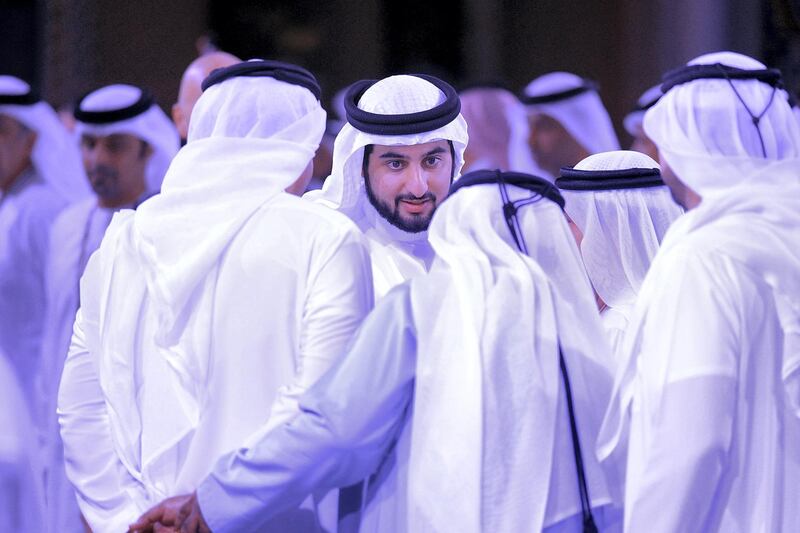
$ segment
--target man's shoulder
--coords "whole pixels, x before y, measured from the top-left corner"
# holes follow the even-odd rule
[[[25,185],[19,192],[16,202],[20,211],[25,213],[34,218],[54,220],[57,215],[64,209],[67,204],[66,200],[50,185],[39,179],[35,179]]]
[[[93,196],[69,204],[60,211],[55,223],[57,226],[70,225],[81,219],[86,218],[93,208],[93,207],[97,205],[97,198]]]
[[[312,228],[316,231],[328,232],[337,234],[348,233],[361,233],[353,221],[345,215],[336,210],[306,199],[288,194],[279,194],[270,205],[268,211],[280,211],[280,217],[290,223],[295,222],[302,222],[303,226]]]

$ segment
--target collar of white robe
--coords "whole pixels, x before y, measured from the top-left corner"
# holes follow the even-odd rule
[[[526,105],[534,105],[551,103],[572,98],[590,91],[598,92],[598,85],[592,80],[584,78],[581,85],[576,87],[553,93],[538,95],[529,95],[524,93],[519,96],[520,101]]]
[[[85,94],[78,102],[74,110],[74,116],[77,121],[89,124],[108,124],[130,119],[138,116],[148,111],[155,102],[148,90],[140,88],[140,95],[138,99],[129,105],[121,108],[105,110],[95,110],[91,111],[83,109],[82,105],[86,98],[93,94],[95,91]]]
[[[431,131],[447,125],[458,117],[461,109],[461,104],[458,94],[452,86],[442,80],[432,76],[421,74],[413,74],[413,76],[426,80],[441,90],[445,97],[444,102],[430,109],[414,113],[400,114],[379,114],[366,111],[357,107],[362,95],[379,80],[362,80],[355,83],[349,88],[345,97],[345,108],[347,120],[353,127],[362,132],[378,135],[395,135],[416,134]]]
[[[758,134],[761,145],[763,156],[767,157],[766,149],[759,123],[774,101],[775,92],[783,87],[781,72],[777,69],[758,69],[752,70],[733,67],[719,63],[713,64],[703,64],[691,65],[667,72],[663,77],[662,92],[665,93],[677,85],[703,79],[723,79],[727,81],[739,101],[750,116]],[[767,84],[772,87],[772,93],[765,107],[759,114],[755,114],[749,107],[740,94],[733,82],[737,80],[752,80]]]
[[[629,189],[655,187],[664,185],[659,169],[655,168],[639,168],[604,170],[581,170],[570,167],[563,167],[559,176],[555,181],[556,186],[562,190],[585,191],[595,191]]]
[[[304,68],[294,64],[271,60],[251,60],[225,67],[213,70],[201,85],[203,91],[226,80],[237,77],[271,77],[280,81],[306,88],[320,101],[321,89],[314,75]]]

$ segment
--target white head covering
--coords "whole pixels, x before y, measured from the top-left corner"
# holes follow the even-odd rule
[[[669,189],[665,186],[643,188],[577,191],[561,190],[566,202],[565,210],[582,232],[581,253],[588,275],[596,292],[609,307],[614,308],[633,304],[652,261],[668,228],[683,211],[672,199]],[[660,169],[659,165],[647,155],[633,151],[614,151],[589,156],[575,166],[576,170],[596,171],[632,169]]]
[[[643,123],[645,112],[659,100],[662,94],[661,87],[661,83],[649,88],[638,98],[636,108],[625,116],[623,123],[624,127],[629,134],[633,136],[637,135]]]
[[[774,184],[783,187],[786,178],[784,174],[769,171],[774,166],[783,165],[785,161],[800,158],[800,126],[791,111],[784,91],[753,80],[738,80],[731,82],[754,115],[766,110],[758,123],[765,146],[767,157],[763,155],[758,133],[751,117],[726,79],[703,79],[675,86],[665,94],[657,104],[647,112],[644,121],[645,132],[658,146],[662,157],[682,182],[703,197],[725,193],[740,185],[755,185],[750,181],[758,174],[759,185]],[[765,69],[763,64],[749,57],[731,52],[720,52],[701,56],[688,63],[694,65],[721,63],[742,69]]]
[[[358,130],[349,123],[345,124],[336,139],[334,146],[332,175],[327,178],[321,191],[311,191],[306,196],[343,212],[352,218],[357,213],[361,203],[367,201],[362,168],[364,147],[371,144],[404,146],[422,144],[439,140],[449,140],[453,142],[455,153],[455,176],[459,177],[463,163],[463,153],[468,141],[467,125],[460,113],[453,121],[437,129],[416,134],[390,135],[377,135]],[[359,108],[375,114],[408,114],[432,109],[445,101],[445,94],[429,81],[410,75],[397,75],[380,80],[364,92],[358,103]]]
[[[800,250],[800,130],[783,91],[776,90],[773,100],[759,122],[766,152],[765,158],[753,120],[726,79],[698,79],[672,87],[645,116],[644,128],[678,178],[702,196],[702,202],[676,221],[668,233],[652,266],[656,271],[660,258],[694,234],[694,239],[706,239],[712,243],[729,239],[732,230],[736,232],[735,240],[725,249],[726,253],[770,286],[783,333],[782,375],[789,406],[800,416]],[[646,282],[638,300],[623,352],[626,358],[616,380],[614,393],[598,444],[598,453],[605,458],[623,447],[638,359],[631,346],[638,330],[643,327],[651,301]],[[761,114],[774,91],[769,85],[752,79],[731,81],[740,96],[752,113]],[[764,65],[749,57],[731,52],[720,52],[697,57],[688,65],[719,64],[747,70],[762,70]]]
[[[465,533],[488,531],[542,531],[548,511],[565,517],[580,511],[577,489],[557,502],[558,511],[548,508],[548,495],[561,481],[551,481],[552,464],[566,453],[569,463],[560,467],[572,481],[576,477],[571,448],[557,446],[558,397],[562,393],[558,346],[562,345],[569,372],[584,449],[589,451],[602,415],[597,406],[606,405],[611,383],[611,363],[591,290],[560,206],[544,198],[520,208],[517,215],[530,256],[519,253],[507,227],[497,185],[474,185],[454,193],[435,213],[428,236],[437,256],[429,275],[411,280],[411,293],[419,356],[417,365],[408,494],[410,531],[457,531]],[[590,495],[594,498],[608,494],[604,478],[590,452],[584,451]],[[532,192],[508,185],[510,199],[531,198]]]
[[[517,97],[507,90],[497,87],[476,87],[461,92],[462,113],[468,125],[470,133],[469,149],[475,153],[476,159],[467,171],[486,169],[496,169],[522,172],[539,176],[545,175],[534,161],[528,144],[529,128],[525,109]]]
[[[619,150],[620,146],[610,118],[596,90],[589,90],[574,96],[547,103],[533,104],[525,104],[529,112],[542,113],[558,121],[570,134],[573,138],[591,154],[608,151]],[[530,82],[523,91],[526,96],[537,97],[556,94],[583,86],[586,81],[574,74],[563,72],[553,72],[541,76]]]
[[[79,137],[84,134],[99,136],[108,136],[114,134],[129,134],[145,140],[154,150],[146,169],[146,182],[148,192],[158,192],[165,174],[170,163],[180,147],[180,138],[175,126],[163,111],[154,103],[145,112],[131,118],[109,123],[99,124],[76,121],[75,133]],[[117,84],[103,87],[85,96],[79,103],[79,110],[94,112],[103,112],[123,109],[136,103],[142,97],[142,89],[129,85]]]
[[[164,180],[162,192],[126,215],[115,215],[103,246],[110,236],[119,233],[116,226],[126,216],[134,216],[132,231],[119,237],[122,244],[116,246],[117,254],[134,255],[130,262],[143,271],[152,312],[157,318],[155,341],[174,374],[161,377],[170,382],[171,396],[176,399],[174,409],[163,408],[163,413],[143,413],[164,430],[154,433],[142,455],[142,473],[147,476],[148,465],[157,464],[161,451],[168,450],[196,427],[207,392],[200,384],[205,383],[210,359],[211,314],[205,300],[198,301],[204,283],[229,245],[252,215],[299,178],[310,162],[324,131],[326,114],[310,90],[268,77],[235,77],[208,88],[199,99],[192,113],[187,145],[176,156]],[[131,471],[136,471],[138,453],[130,436],[141,432],[137,396],[132,380],[115,378],[115,366],[125,366],[136,343],[134,324],[139,322],[138,310],[129,309],[125,294],[113,291],[101,308],[115,310],[100,324],[100,381],[114,385],[105,390],[116,444],[124,447],[120,455]]]
[[[0,104],[0,113],[11,117],[38,134],[31,157],[33,165],[44,180],[62,196],[69,200],[78,200],[89,195],[90,191],[78,149],[73,139],[49,104],[41,101],[32,104]],[[0,75],[0,94],[13,95],[22,95],[30,93],[31,87],[25,82],[12,76]]]

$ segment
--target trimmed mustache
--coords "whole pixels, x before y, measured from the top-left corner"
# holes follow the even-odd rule
[[[408,193],[402,194],[395,197],[395,208],[398,209],[400,201],[407,201],[418,202],[429,201],[435,204],[436,202],[436,196],[432,193],[430,191],[426,191],[422,196],[416,196],[412,194]]]
[[[98,165],[88,170],[87,174],[92,181],[99,180],[103,180],[114,179],[118,177],[118,172],[112,167],[105,165]]]

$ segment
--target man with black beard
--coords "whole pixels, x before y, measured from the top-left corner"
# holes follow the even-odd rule
[[[368,239],[373,272],[375,299],[379,299],[393,287],[414,276],[428,270],[434,255],[427,238],[427,229],[436,208],[447,195],[451,182],[459,176],[463,163],[463,154],[468,140],[466,123],[460,113],[460,100],[454,88],[439,79],[423,75],[398,75],[379,80],[364,80],[351,85],[345,98],[347,122],[337,137],[334,148],[333,171],[321,191],[311,191],[305,196],[344,213],[356,223]]]
[[[135,208],[148,197],[158,192],[166,169],[179,148],[179,136],[174,126],[145,90],[130,85],[110,85],[88,93],[75,108],[76,128],[83,165],[94,195],[71,205],[62,211],[53,224],[46,270],[46,309],[41,351],[41,369],[37,382],[46,443],[45,462],[47,485],[48,519],[58,531],[83,531],[74,491],[65,477],[62,447],[56,415],[56,399],[60,378],[69,346],[76,312],[79,306],[79,282],[90,256],[98,247],[114,213],[123,208]]]

